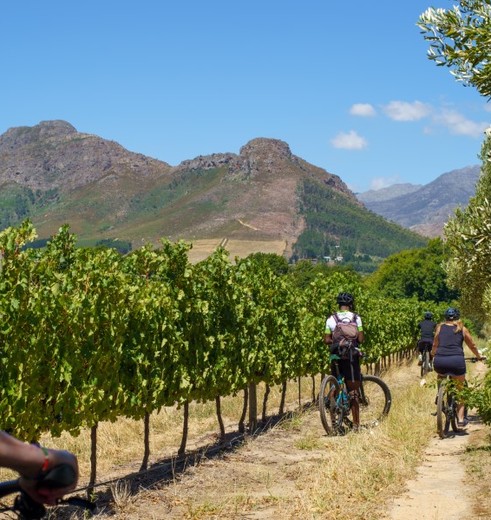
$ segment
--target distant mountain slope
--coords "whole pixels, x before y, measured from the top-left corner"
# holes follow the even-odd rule
[[[456,206],[465,207],[475,192],[475,188],[480,172],[480,167],[476,165],[451,171],[443,174],[433,181],[421,187],[409,184],[395,186],[382,191],[378,198],[376,190],[358,194],[358,199],[364,203],[368,209],[384,217],[405,227],[430,237],[442,235],[444,225],[454,213]],[[401,194],[404,189],[408,190]]]
[[[253,139],[242,147],[239,153],[218,153],[187,160],[176,166],[128,151],[118,144],[90,134],[80,133],[66,121],[45,121],[33,127],[12,128],[0,136],[0,228],[16,224],[27,217],[32,219],[40,237],[49,237],[63,224],[68,223],[81,242],[89,244],[102,239],[130,240],[137,248],[143,241],[155,243],[162,237],[191,240],[231,240],[286,242],[288,251],[295,243],[298,257],[326,255],[326,247],[313,247],[309,237],[314,229],[317,236],[322,234],[325,245],[345,243],[345,250],[363,254],[371,254],[360,238],[360,222],[373,222],[374,215],[363,206],[340,178],[292,154],[288,144],[280,140],[264,138]],[[381,257],[397,250],[422,244],[424,240],[417,235],[379,219],[369,240],[371,249],[377,249]],[[316,192],[337,204],[315,206],[319,202],[313,197],[305,197],[306,185],[311,194]],[[338,216],[347,210],[349,215],[342,224]]]
[[[377,190],[370,190],[366,192],[357,194],[358,199],[366,205],[373,203],[389,200],[401,196],[405,196],[418,190],[424,186],[420,185],[416,185],[408,183],[402,184],[395,184],[388,187]]]

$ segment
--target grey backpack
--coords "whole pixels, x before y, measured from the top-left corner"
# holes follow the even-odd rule
[[[343,359],[351,359],[352,349],[358,346],[358,327],[356,322],[357,316],[355,313],[351,319],[345,318],[341,320],[336,312],[333,316],[336,322],[336,326],[332,334],[333,344],[337,346],[340,358]]]

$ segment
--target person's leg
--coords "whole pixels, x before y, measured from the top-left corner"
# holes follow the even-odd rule
[[[360,424],[359,397],[360,381],[345,381],[349,392],[350,398],[350,406],[352,414],[353,425],[356,430]]]
[[[465,406],[463,402],[458,402],[457,405],[457,419],[460,424],[464,424],[465,417],[464,416],[465,410]],[[459,391],[464,387],[465,381],[465,373],[464,375],[458,376],[452,376],[452,379],[456,381],[456,387],[457,391]]]

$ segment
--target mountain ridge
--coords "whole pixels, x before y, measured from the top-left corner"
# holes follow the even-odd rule
[[[442,236],[444,225],[454,213],[457,207],[465,207],[475,192],[475,188],[480,174],[480,166],[474,165],[445,172],[429,183],[424,185],[401,184],[386,188],[377,197],[377,191],[372,190],[361,194],[357,194],[358,199],[369,209],[382,216],[407,228],[429,237]],[[401,194],[405,187],[406,192]]]
[[[348,214],[357,216],[353,220],[373,221],[379,233],[398,235],[390,246],[387,237],[372,236],[371,241],[384,243],[383,254],[389,254],[394,248],[424,243],[422,238],[376,220],[339,177],[293,154],[288,144],[278,139],[259,137],[251,140],[240,148],[239,153],[216,153],[183,161],[176,166],[127,150],[114,141],[108,141],[92,134],[80,133],[68,121],[43,121],[32,127],[18,127],[7,130],[0,138],[0,228],[15,224],[27,217],[31,218],[40,236],[46,237],[55,233],[62,224],[69,222],[71,231],[86,242],[116,238],[139,244],[143,241],[157,243],[160,238],[213,241],[218,238],[255,241],[284,241],[290,251],[299,238],[309,232],[311,236],[322,236],[323,245],[308,250],[295,250],[298,255],[324,256],[349,235],[351,242],[344,247],[355,254],[362,241],[357,230],[350,229],[350,222],[333,224],[336,215],[328,216],[329,207],[322,207],[322,222],[315,218],[316,210],[307,206],[317,203],[311,195],[317,191],[330,199],[339,210],[349,208]],[[307,185],[310,194],[300,202]]]

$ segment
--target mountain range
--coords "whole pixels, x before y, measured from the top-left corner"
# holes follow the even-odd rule
[[[186,160],[176,166],[127,150],[117,143],[94,135],[79,132],[67,121],[44,121],[37,125],[11,128],[0,136],[0,230],[30,218],[41,238],[48,238],[67,222],[81,245],[93,245],[101,240],[128,241],[136,248],[145,242],[157,244],[161,238],[192,241],[196,261],[205,256],[219,244],[225,245],[232,254],[245,255],[254,251],[276,252],[292,257],[360,256],[382,258],[401,249],[420,246],[426,242],[423,237],[385,219],[366,208],[339,177],[294,155],[286,143],[277,139],[257,138],[245,144],[238,153],[217,153]]]
[[[476,165],[450,171],[441,175],[427,185],[397,184],[378,190],[373,190],[357,194],[358,199],[368,208],[387,219],[428,237],[442,236],[444,225],[453,214],[457,207],[465,207],[475,192],[476,185],[480,174],[480,167]]]

